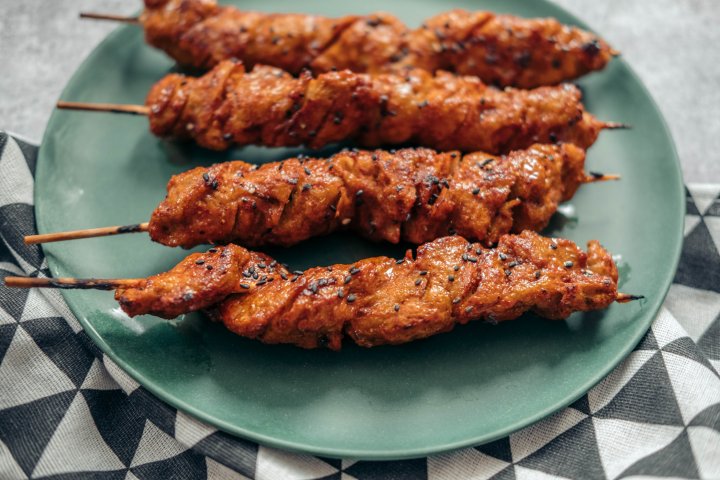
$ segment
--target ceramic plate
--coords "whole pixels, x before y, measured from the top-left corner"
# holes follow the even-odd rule
[[[479,323],[457,328],[454,332],[399,347],[364,349],[348,344],[341,352],[307,351],[288,346],[269,346],[237,337],[197,313],[170,322],[147,316],[130,320],[121,313],[110,292],[63,291],[68,304],[97,345],[142,385],[168,403],[227,432],[271,446],[333,457],[393,459],[421,456],[494,440],[540,419],[571,403],[599,381],[631,351],[651,324],[673,277],[681,244],[684,204],[681,174],[672,141],[655,103],[622,58],[616,59],[603,71],[581,79],[587,108],[600,118],[632,124],[632,130],[603,132],[588,156],[588,169],[622,174],[622,181],[584,186],[547,232],[583,243],[598,238],[619,258],[622,291],[646,295],[647,301],[613,306],[604,312],[573,316],[565,322],[550,322],[531,316],[497,326]],[[146,118],[106,113],[56,111],[50,119],[40,152],[35,196],[38,229],[44,232],[145,221],[164,195],[168,177],[197,165],[237,158],[255,162],[277,160],[301,150],[247,148],[220,154],[160,141],[149,133]],[[74,75],[62,95],[64,100],[142,104],[149,87],[174,67],[168,58],[144,44],[140,28],[123,25],[101,43]],[[166,270],[187,253],[151,243],[145,234],[48,244],[44,249],[54,276],[140,277]],[[450,8],[448,2],[425,0],[342,2],[274,0],[242,0],[242,8],[269,11],[298,11],[332,16],[388,10],[415,27],[424,18]],[[402,255],[402,247],[372,244],[350,235],[335,235],[271,253],[295,269],[355,260],[374,255]],[[566,12],[544,1],[514,0],[503,2],[455,0],[451,6],[469,9],[494,9],[525,16],[554,16],[564,23],[583,25]]]

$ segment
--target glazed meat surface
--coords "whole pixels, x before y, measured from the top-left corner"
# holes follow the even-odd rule
[[[416,67],[432,72],[440,70],[475,76],[490,84],[528,88],[559,83],[605,67],[615,53],[604,41],[589,32],[566,26],[553,19],[527,19],[488,12],[449,11],[430,18],[419,29],[410,29],[394,16],[386,13],[348,16],[336,19],[304,14],[273,14],[241,11],[233,7],[223,7],[210,0],[145,0],[146,8],[141,18],[148,43],[164,51],[179,63],[199,68],[211,68],[224,60],[236,58],[248,65],[262,64],[274,66],[296,75],[307,67],[316,73],[347,69],[361,73],[382,73]]]
[[[585,152],[572,144],[559,145],[537,145],[499,157],[480,152],[463,155],[458,152],[439,153],[429,149],[404,149],[393,152],[345,150],[327,159],[299,158],[257,166],[239,161],[218,164],[208,168],[197,168],[173,177],[169,182],[167,196],[152,214],[149,230],[152,239],[166,245],[188,248],[205,243],[225,244],[234,242],[247,246],[280,245],[289,246],[307,239],[343,229],[351,229],[374,241],[424,243],[453,233],[489,246],[495,244],[501,235],[526,229],[540,230],[547,225],[559,202],[569,200],[586,177],[583,171]]]
[[[456,325],[483,318],[493,323],[514,319],[529,310],[549,319],[562,319],[574,312],[606,308],[617,298],[617,269],[610,255],[595,241],[589,242],[587,254],[569,240],[543,238],[535,233],[526,231],[519,235],[502,236],[496,249],[487,249],[456,236],[441,238],[419,247],[415,258],[410,251],[400,260],[383,257],[362,260],[350,265],[336,265],[292,273],[272,260],[234,245],[210,249],[208,253],[191,255],[170,271],[147,279],[139,286],[118,288],[116,298],[130,316],[148,313],[168,318],[193,310],[207,309],[232,332],[267,343],[289,343],[305,348],[327,347],[338,350],[345,336],[364,347],[408,342],[451,330]]]
[[[387,74],[375,75],[353,73],[347,70],[322,74],[314,78],[308,73],[296,78],[274,67],[258,66],[248,73],[240,62],[225,61],[199,79],[177,74],[168,75],[153,86],[146,100],[152,132],[158,136],[193,140],[203,147],[222,150],[234,145],[258,144],[270,147],[306,145],[315,148],[346,140],[370,147],[410,143],[440,150],[482,151],[500,153],[528,147],[534,143],[568,142],[586,148],[593,144],[602,129],[615,125],[599,121],[583,109],[579,88],[568,84],[531,90],[497,89],[486,85],[474,77],[460,77],[444,72],[434,75],[422,70],[409,71],[402,75]]]

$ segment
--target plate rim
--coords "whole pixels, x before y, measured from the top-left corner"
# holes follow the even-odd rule
[[[61,290],[63,298],[73,314],[99,349],[134,380],[160,400],[181,411],[236,437],[253,441],[262,445],[293,452],[339,459],[372,460],[388,461],[420,458],[492,442],[531,425],[569,406],[601,381],[627,357],[647,333],[662,307],[677,270],[681,256],[684,236],[682,227],[686,212],[685,182],[676,145],[665,116],[647,87],[632,67],[621,55],[612,60],[621,64],[646,97],[660,120],[662,132],[669,142],[678,198],[672,217],[677,226],[672,241],[671,274],[665,279],[657,297],[646,301],[644,307],[649,312],[640,334],[632,336],[605,367],[599,370],[584,383],[564,398],[530,416],[518,420],[492,433],[442,444],[434,444],[428,447],[400,448],[393,450],[361,450],[350,448],[324,448],[265,435],[239,426],[215,417],[168,393],[156,382],[150,381],[127,362],[118,356],[99,334],[91,323],[78,313],[81,309]],[[134,27],[129,25],[120,25],[103,38],[77,68],[64,87],[58,99],[63,98],[70,86],[87,69],[94,58],[100,54],[100,48],[111,42],[125,30]],[[39,147],[35,176],[35,185],[44,174],[46,162],[43,148],[50,133],[50,126],[56,123],[57,108],[53,108],[45,128]],[[549,16],[555,17],[558,12],[571,19],[572,23],[586,30],[593,31],[585,22],[567,9],[548,0],[533,0],[550,11]],[[39,189],[33,188],[33,205],[38,233],[46,231],[42,217],[38,213]],[[46,256],[50,272],[55,278],[59,273],[59,264],[50,256]]]

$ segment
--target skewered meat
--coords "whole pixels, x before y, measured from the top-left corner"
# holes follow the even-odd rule
[[[248,246],[277,245],[287,246],[341,229],[351,229],[373,240],[397,243],[402,240],[419,244],[453,233],[490,245],[496,243],[504,233],[544,229],[560,202],[571,199],[579,185],[589,180],[583,172],[585,152],[573,144],[537,145],[499,157],[479,152],[463,155],[456,152],[439,153],[426,149],[404,149],[394,152],[345,150],[327,159],[300,158],[257,166],[238,161],[197,168],[173,177],[168,184],[168,194],[152,215],[148,230],[152,239],[166,245],[188,248],[205,243],[225,244],[233,242]]]
[[[498,153],[529,147],[533,143],[569,142],[586,149],[595,142],[600,130],[618,125],[599,121],[583,109],[579,88],[568,84],[531,90],[497,89],[489,87],[474,77],[458,77],[443,71],[434,76],[422,70],[409,71],[403,75],[384,74],[380,75],[355,74],[347,70],[322,74],[314,79],[309,73],[297,78],[273,67],[260,66],[247,73],[242,64],[226,61],[198,79],[172,73],[155,84],[147,98],[151,131],[158,136],[190,139],[207,148],[222,150],[233,145],[257,144],[271,147],[307,145],[313,149],[344,140],[353,140],[364,146],[394,145],[408,142],[441,150],[483,151]]]
[[[553,319],[564,319],[573,312],[606,308],[617,299],[617,269],[610,255],[595,241],[589,242],[587,254],[569,240],[544,238],[528,230],[519,235],[504,235],[495,249],[485,249],[458,236],[441,238],[420,247],[414,259],[411,250],[400,260],[383,257],[362,260],[352,265],[336,265],[292,273],[268,257],[234,245],[214,248],[203,254],[192,254],[168,272],[148,278],[136,286],[118,288],[115,295],[124,311],[132,316],[149,313],[169,319],[193,310],[208,309],[234,333],[268,343],[289,343],[305,348],[327,347],[338,350],[345,335],[363,347],[408,342],[451,330],[456,323],[462,324],[478,319],[499,322],[513,319],[528,311]]]
[[[218,6],[214,0],[145,0],[146,9],[140,18],[148,43],[164,51],[181,64],[202,68],[210,68],[227,59],[236,58],[250,66],[264,64],[279,67],[295,75],[307,67],[317,74],[344,68],[361,73],[381,73],[409,68],[420,68],[428,71],[445,70],[465,75],[474,75],[491,84],[529,88],[571,80],[591,71],[602,69],[616,54],[605,42],[592,33],[563,25],[553,19],[527,19],[488,12],[449,11],[430,18],[418,29],[410,29],[394,16],[386,13],[348,16],[335,19],[303,14],[271,14],[241,11],[233,7]]]

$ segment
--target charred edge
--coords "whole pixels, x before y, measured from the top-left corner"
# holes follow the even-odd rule
[[[632,127],[631,125],[623,123],[617,122],[607,122],[604,124],[604,128],[610,130],[616,130],[631,129]]]
[[[615,300],[619,303],[626,303],[632,301],[640,300],[645,299],[645,295],[619,294],[617,300]]]
[[[119,234],[132,233],[136,233],[144,231],[141,224],[132,224],[134,225],[129,225],[118,227],[117,232]]]
[[[128,115],[145,116],[147,116],[147,114],[139,111],[134,111],[122,109],[114,108],[110,108],[106,111],[112,113],[120,113]]]
[[[53,287],[63,289],[83,289],[106,290],[114,290],[117,286],[116,284],[89,279],[79,279],[74,283],[70,284],[66,283],[62,283],[55,280],[51,280],[47,283]]]

